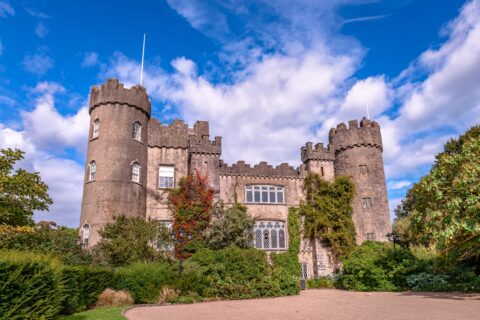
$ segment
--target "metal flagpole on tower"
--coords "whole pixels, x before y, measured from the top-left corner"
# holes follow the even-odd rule
[[[141,66],[140,81],[140,85],[142,85],[143,81],[143,77],[144,61],[145,46],[146,34],[145,32],[144,35],[143,40],[142,57]]]

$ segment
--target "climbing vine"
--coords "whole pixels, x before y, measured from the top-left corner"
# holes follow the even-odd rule
[[[197,247],[203,243],[204,231],[210,225],[211,219],[211,213],[213,206],[213,191],[208,185],[208,176],[202,176],[197,170],[195,173],[180,179],[178,187],[171,191],[168,198],[168,204],[174,218],[173,229],[175,237],[175,256],[178,258],[186,258],[190,257]]]
[[[338,177],[332,182],[326,181],[319,174],[309,173],[304,181],[303,190],[305,194],[305,200],[300,204],[299,212],[304,218],[304,227],[305,237],[321,239],[327,243],[331,248],[336,259],[347,254],[355,244],[355,230],[352,215],[353,210],[351,204],[355,190],[353,182],[347,177]]]

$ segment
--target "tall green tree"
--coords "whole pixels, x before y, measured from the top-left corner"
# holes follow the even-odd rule
[[[457,139],[452,139],[445,144],[445,150],[436,156],[436,161],[429,173],[424,177],[412,188],[411,193],[415,199],[411,216],[410,232],[416,236],[423,245],[434,245],[444,254],[452,258],[461,260],[480,256],[480,126],[474,126]]]
[[[226,206],[220,202],[215,205],[213,209],[213,214],[214,219],[211,227],[207,229],[205,240],[207,247],[217,250],[229,247],[248,248],[252,247],[253,239],[253,229],[254,221],[247,213],[247,209],[244,205],[236,204],[232,206]]]
[[[352,210],[351,202],[354,196],[355,188],[353,182],[347,177],[339,176],[332,182],[327,181],[317,174],[309,173],[305,179],[303,188],[305,195],[305,200],[300,204],[299,212],[304,218],[304,233],[306,237],[316,238],[320,238],[330,246],[336,258],[346,255],[355,244],[355,230],[352,218]]]
[[[16,162],[24,158],[24,154],[21,150],[1,149],[0,152],[0,224],[5,224],[15,226],[34,225],[33,217],[34,211],[48,211],[49,206],[53,203],[48,194],[48,187],[41,179],[39,173],[30,173],[23,169],[14,169]]]

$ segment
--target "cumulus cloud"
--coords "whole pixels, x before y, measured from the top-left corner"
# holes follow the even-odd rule
[[[6,96],[0,95],[0,105],[6,105],[10,107],[15,105],[16,103],[16,101],[15,100],[11,98]]]
[[[35,34],[40,38],[44,38],[48,35],[49,31],[49,30],[45,25],[43,22],[38,22],[35,29]]]
[[[28,72],[38,76],[44,76],[49,70],[53,68],[54,64],[53,60],[47,53],[47,49],[39,49],[36,53],[32,54],[28,54],[24,56],[22,63],[23,69]]]
[[[98,54],[95,52],[89,52],[84,54],[84,58],[81,64],[82,69],[83,68],[87,68],[92,67],[98,64],[99,64]]]
[[[8,2],[4,1],[0,1],[0,18],[6,18],[6,17],[15,15],[15,11],[14,9]]]
[[[410,186],[411,184],[411,182],[407,180],[398,180],[396,181],[389,181],[387,184],[387,189],[392,190],[396,190],[405,188]]]

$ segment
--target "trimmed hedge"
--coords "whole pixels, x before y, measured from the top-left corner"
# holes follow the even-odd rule
[[[62,308],[62,302],[64,298],[63,289],[63,285],[61,281],[61,264],[57,259],[46,256],[37,255],[26,252],[16,251],[0,251],[0,319],[52,319],[56,317]]]

